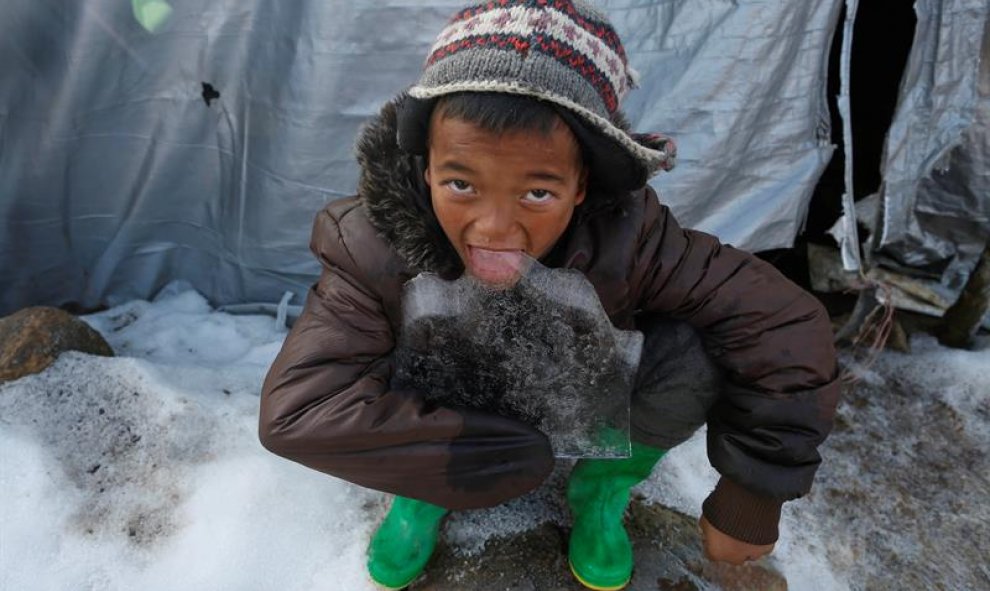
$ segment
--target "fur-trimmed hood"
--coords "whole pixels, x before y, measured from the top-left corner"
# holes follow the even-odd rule
[[[428,188],[423,177],[425,158],[404,152],[398,145],[397,128],[397,103],[405,98],[401,95],[384,106],[379,114],[365,125],[356,144],[357,160],[361,167],[358,192],[369,220],[380,236],[390,244],[413,272],[434,272],[446,276],[459,274],[463,269],[461,260],[443,232],[433,212]],[[576,210],[571,225],[583,223],[594,215],[617,208],[630,194],[615,195],[596,188],[592,179],[588,189],[588,198]]]
[[[378,115],[365,125],[356,145],[357,158],[361,171],[358,188],[358,195],[364,206],[369,220],[380,236],[392,246],[410,269],[417,272],[428,271],[446,275],[459,272],[463,267],[459,257],[445,236],[432,210],[428,188],[423,177],[425,159],[404,152],[398,145],[396,100],[386,104]]]

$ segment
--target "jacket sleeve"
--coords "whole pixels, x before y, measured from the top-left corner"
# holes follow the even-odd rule
[[[652,191],[646,191],[646,214],[636,256],[642,310],[662,312],[692,324],[701,334],[708,352],[724,373],[727,384],[708,416],[708,452],[710,461],[724,479],[706,503],[705,514],[720,530],[740,531],[734,521],[747,519],[721,502],[731,494],[738,498],[749,496],[750,511],[779,512],[779,503],[807,494],[821,459],[817,449],[830,431],[839,391],[832,331],[826,311],[818,301],[759,258],[721,243],[711,235],[681,228],[667,208],[661,205]],[[760,543],[767,543],[763,534],[748,536]],[[776,540],[776,518],[772,535]]]
[[[420,394],[390,389],[391,360],[394,338],[381,301],[361,270],[376,262],[367,260],[367,250],[354,251],[340,222],[326,209],[317,217],[311,246],[324,267],[318,282],[311,288],[302,313],[290,331],[262,386],[259,433],[262,444],[274,453],[314,469],[366,487],[426,501],[455,510],[495,505],[538,486],[554,466],[548,439],[534,428],[514,420],[468,410],[455,410],[425,403]]]

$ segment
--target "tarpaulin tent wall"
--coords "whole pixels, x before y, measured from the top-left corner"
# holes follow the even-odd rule
[[[866,262],[860,260],[854,215],[845,215],[833,230],[842,247],[842,259],[845,270],[869,269],[867,284],[879,280],[883,287],[877,295],[883,303],[938,316],[955,301],[990,238],[990,4],[982,0],[920,0],[913,5],[917,19],[912,46],[902,75],[896,109],[889,127],[879,170],[882,182],[878,192],[856,205],[871,234],[865,246]],[[851,197],[846,194],[845,210],[852,211]],[[986,314],[984,325],[990,328],[990,313]],[[847,169],[847,190],[852,175]],[[873,91],[867,84],[859,92]],[[855,0],[847,2],[855,9]]]
[[[319,269],[307,249],[311,219],[324,202],[353,193],[357,172],[351,149],[360,125],[385,101],[414,81],[437,32],[461,2],[217,0],[211,3],[171,0],[174,13],[157,35],[145,31],[134,18],[126,0],[8,0],[0,10],[2,120],[0,272],[0,312],[30,304],[76,302],[85,307],[151,295],[170,279],[185,278],[215,303],[278,299],[286,287],[302,294]],[[840,7],[835,0],[788,3],[705,1],[679,2],[604,2],[645,82],[627,104],[637,129],[664,131],[679,139],[680,167],[656,183],[686,223],[705,228],[744,248],[759,249],[789,245],[800,227],[814,183],[830,155],[824,85],[828,47]],[[205,81],[221,95],[207,104],[202,95]]]
[[[898,107],[889,131],[882,171],[884,180],[881,195],[883,203],[872,247],[878,263],[912,274],[934,278],[944,289],[945,297],[958,292],[990,238],[990,4],[984,0],[919,0],[915,6],[919,18],[913,48],[904,74]]]
[[[154,35],[139,25],[127,0],[7,0],[0,9],[0,292],[0,315],[30,304],[96,306],[151,295],[171,279],[186,279],[216,304],[277,300],[286,288],[302,295],[319,269],[306,247],[313,214],[326,202],[353,193],[358,173],[351,150],[360,126],[384,102],[414,81],[436,32],[461,1],[338,0],[275,2],[255,0],[171,1],[172,16]],[[832,153],[825,89],[827,57],[842,7],[840,0],[785,2],[687,0],[599,3],[612,17],[644,82],[628,99],[626,109],[637,130],[666,132],[679,140],[679,168],[653,181],[683,222],[750,251],[789,246],[801,228],[813,187]],[[967,46],[943,56],[953,67],[973,58]],[[930,1],[930,6],[948,6],[956,0]]]

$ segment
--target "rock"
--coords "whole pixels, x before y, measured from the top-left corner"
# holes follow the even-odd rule
[[[943,345],[958,348],[968,348],[974,344],[973,339],[980,327],[990,308],[990,243],[988,243],[956,302],[946,311],[936,336]]]
[[[98,332],[82,321],[62,310],[48,307],[34,307],[21,310],[9,316],[0,318],[0,382],[17,379],[23,376],[42,372],[63,352],[71,350],[102,356],[114,356],[114,352]]]
[[[809,243],[807,249],[809,275],[812,289],[817,292],[826,293],[832,293],[841,292],[860,287],[859,282],[859,275],[855,272],[844,271],[841,253],[837,248]]]
[[[696,591],[714,587],[728,591],[787,590],[787,584],[782,575],[762,561],[741,567],[711,563],[703,557],[698,528],[695,519],[659,505],[648,505],[637,498],[631,502],[627,518],[627,528],[633,541],[636,567],[631,584],[626,589],[633,591]],[[567,530],[553,523],[543,523],[534,529],[520,534],[491,540],[480,554],[462,557],[447,543],[442,541],[424,576],[409,587],[409,591],[437,591],[455,589],[463,591],[581,591],[585,589],[570,574],[567,558]]]
[[[893,350],[903,353],[909,354],[911,352],[908,334],[899,320],[898,315],[895,315],[891,326],[891,330],[887,342],[887,346]]]

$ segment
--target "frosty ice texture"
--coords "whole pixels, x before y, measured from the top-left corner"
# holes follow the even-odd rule
[[[395,354],[394,387],[419,390],[429,399],[446,406],[474,408],[517,418],[538,428],[549,437],[556,457],[628,457],[629,400],[638,366],[643,339],[640,332],[622,331],[612,326],[590,282],[577,271],[546,268],[531,260],[527,273],[510,289],[493,289],[467,275],[450,282],[425,273],[406,283],[403,299],[403,326]]]

